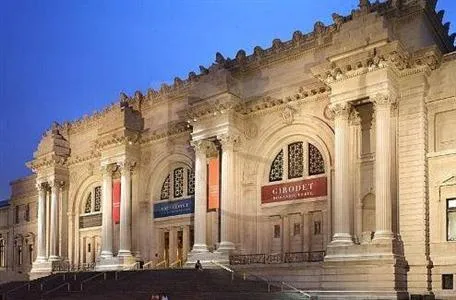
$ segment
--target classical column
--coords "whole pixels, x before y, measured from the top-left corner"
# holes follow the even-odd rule
[[[352,208],[351,197],[350,193],[351,189],[350,160],[350,139],[349,118],[351,109],[351,105],[347,103],[331,105],[335,118],[335,182],[334,205],[334,232],[332,244],[336,244],[349,245],[353,243],[350,228],[350,220]]]
[[[235,145],[239,140],[238,136],[227,134],[219,137],[222,147],[222,158],[221,193],[221,242],[218,251],[221,252],[228,252],[235,249],[233,241],[234,232],[234,214],[235,188],[234,184],[235,180],[234,159],[234,149]]]
[[[205,140],[201,140],[199,141],[193,141],[192,144],[195,150],[195,201],[194,224],[194,243],[192,252],[206,252],[208,251],[206,243],[206,225],[207,203],[207,151],[215,147],[213,143]]]
[[[391,167],[392,163],[391,156],[392,145],[391,124],[391,113],[392,103],[391,98],[387,95],[379,94],[373,97],[373,102],[375,107],[376,123],[376,150],[375,173],[375,186],[376,228],[374,240],[390,240],[393,238],[392,227],[391,178]]]
[[[59,234],[58,221],[58,213],[59,185],[57,181],[53,181],[49,183],[51,188],[50,219],[50,251],[49,260],[54,261],[60,259],[58,255],[58,238]]]
[[[103,180],[102,187],[102,245],[101,258],[109,258],[113,256],[112,247],[113,231],[112,208],[112,173],[114,169],[114,165],[106,165],[102,167]]]
[[[120,244],[119,249],[118,256],[131,256],[131,243],[132,239],[131,234],[131,216],[132,212],[131,205],[131,172],[133,165],[135,164],[129,161],[125,161],[119,164],[121,175],[121,192],[120,215]]]
[[[182,251],[183,251],[182,255],[184,260],[187,260],[187,257],[189,249],[189,241],[190,229],[189,225],[184,225],[183,230],[183,244]]]
[[[46,192],[47,188],[42,183],[38,183],[37,188],[39,193],[38,204],[37,235],[37,253],[36,262],[41,263],[47,261],[46,252]]]

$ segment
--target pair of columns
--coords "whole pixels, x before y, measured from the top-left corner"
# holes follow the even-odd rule
[[[59,245],[58,240],[59,234],[59,230],[61,230],[58,225],[59,223],[59,200],[63,194],[64,183],[54,180],[47,182],[41,182],[36,185],[39,193],[38,202],[38,220],[37,245],[38,245],[36,262],[40,263],[48,261],[56,261],[60,259],[59,254]],[[47,255],[47,225],[46,227],[47,213],[46,201],[50,192],[50,196],[49,236],[49,258]]]
[[[374,241],[388,241],[393,239],[392,224],[392,202],[391,187],[392,145],[391,114],[393,102],[393,98],[388,95],[380,94],[370,98],[374,105],[375,115],[376,137],[375,182],[376,228],[374,236]],[[336,244],[349,245],[353,243],[351,232],[350,218],[352,214],[351,187],[352,177],[350,173],[350,139],[349,118],[353,107],[348,103],[331,105],[335,118],[335,184],[334,207],[334,234],[332,243]]]
[[[222,136],[218,137],[222,148],[221,163],[221,202],[220,206],[221,214],[221,241],[218,252],[228,252],[235,249],[234,243],[233,230],[235,191],[234,185],[235,179],[234,148],[239,140],[235,135],[226,134]],[[207,202],[207,154],[215,151],[216,147],[213,142],[205,140],[192,141],[195,152],[195,202],[194,225],[194,243],[192,252],[208,252],[206,241],[206,224]]]
[[[103,211],[102,218],[102,245],[101,258],[113,258],[113,230],[112,207],[112,185],[113,181],[112,176],[115,169],[119,168],[121,175],[121,188],[120,211],[120,242],[118,256],[123,257],[130,257],[131,255],[132,234],[131,229],[132,212],[131,195],[131,172],[136,163],[129,161],[125,161],[117,164],[109,164],[102,167],[103,178],[102,189],[102,207]]]

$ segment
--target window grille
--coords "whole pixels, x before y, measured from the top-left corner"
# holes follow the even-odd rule
[[[174,190],[174,196],[175,198],[182,197],[184,193],[184,170],[181,166],[180,168],[176,168],[174,171],[174,186],[173,184]]]
[[[195,175],[193,171],[189,169],[187,169],[187,179],[188,177],[187,185],[188,195],[194,195],[195,193]]]
[[[303,163],[303,143],[301,142],[297,142],[288,145],[288,178],[290,179],[302,177],[304,172],[303,173],[304,168]]]
[[[169,199],[170,195],[170,175],[168,175],[163,183],[161,191],[161,195],[160,198],[162,200]]]
[[[92,193],[89,193],[89,194],[86,201],[84,211],[84,213],[89,213],[91,212],[92,200]]]
[[[94,202],[94,210],[95,212],[99,212],[101,209],[101,186],[96,186],[94,190],[95,197]]]
[[[277,155],[273,161],[273,163],[272,163],[269,175],[269,180],[270,182],[279,181],[283,179],[283,150],[281,150]]]
[[[309,143],[308,146],[309,166],[309,175],[317,175],[325,173],[324,161],[322,156],[319,150],[313,145]]]

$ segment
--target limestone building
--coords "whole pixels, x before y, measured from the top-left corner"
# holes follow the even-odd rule
[[[367,0],[360,0],[359,7],[347,16],[333,14],[334,24],[315,23],[314,30],[306,35],[296,30],[289,41],[274,40],[268,49],[256,47],[250,56],[241,49],[232,60],[218,53],[213,64],[161,88],[128,96],[122,93],[118,102],[97,113],[73,122],[54,124],[44,135],[28,165],[35,175],[12,182],[12,195],[8,206],[0,208],[0,266],[9,274],[39,276],[66,266],[101,270],[129,268],[139,261],[152,266],[174,266],[199,259],[209,265],[212,260],[227,263],[272,277],[280,277],[303,289],[348,296],[372,294],[394,299],[416,294],[449,297],[456,295],[453,277],[456,271],[456,55],[448,24],[442,24],[443,11],[435,12],[436,0],[395,0],[371,3]]]

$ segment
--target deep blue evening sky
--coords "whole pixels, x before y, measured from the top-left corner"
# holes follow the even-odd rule
[[[293,32],[298,29],[305,33],[311,31],[316,20],[320,20],[327,24],[331,23],[331,12],[347,14],[358,5],[358,0],[321,0],[317,1],[301,0],[290,1],[284,0],[184,0],[168,1],[60,0],[0,0],[0,200],[9,198],[9,181],[30,173],[23,163],[31,159],[43,132],[50,126],[52,121],[72,120],[99,109],[118,99],[120,90],[130,94],[137,90],[146,91],[148,87],[158,87],[163,82],[171,82],[175,75],[185,79],[189,71],[198,71],[198,65],[208,66],[214,61],[215,53],[219,51],[226,56],[233,57],[241,47],[250,54],[255,46],[270,47],[273,38],[289,40]],[[447,9],[445,20],[456,20],[456,6],[453,0],[440,0],[438,7]]]

